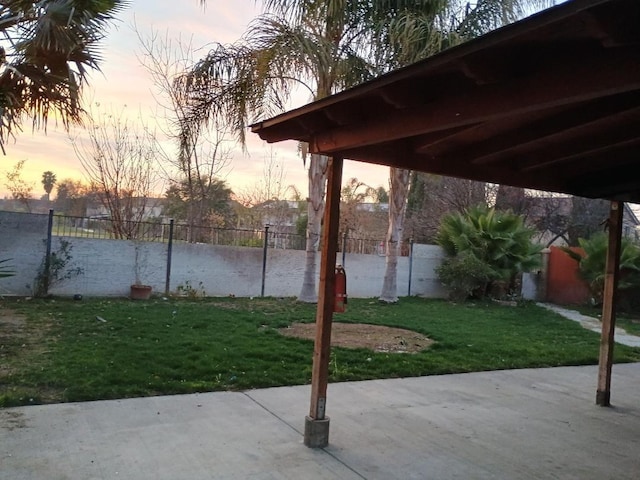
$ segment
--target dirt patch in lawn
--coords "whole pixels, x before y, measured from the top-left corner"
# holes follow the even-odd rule
[[[332,345],[347,348],[366,348],[376,352],[397,353],[414,353],[424,350],[435,342],[423,335],[411,330],[367,324],[332,323]],[[290,326],[279,330],[282,335],[313,340],[315,336],[315,323],[295,323]]]

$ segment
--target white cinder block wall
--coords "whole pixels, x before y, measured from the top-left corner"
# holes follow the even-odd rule
[[[28,215],[10,212],[0,212],[0,260],[9,259],[4,265],[10,266],[16,272],[15,276],[0,279],[0,295],[10,294],[23,295],[32,295],[33,287],[46,252],[46,244],[48,221],[48,215]]]
[[[152,286],[155,293],[165,293],[168,247],[166,243],[142,242],[53,236],[52,251],[59,249],[61,239],[69,242],[72,248],[70,268],[80,267],[85,273],[52,286],[49,292],[56,295],[117,296],[129,296],[129,286],[136,281],[136,248],[138,252],[139,282]],[[175,293],[179,285],[188,284],[198,290],[203,289],[209,296],[259,296],[261,292],[262,264],[263,248],[220,246],[197,244],[174,243],[172,256],[170,290]],[[0,212],[0,258],[13,258],[19,274],[14,277],[0,279],[0,292],[4,294],[29,295],[33,293],[32,286],[45,253],[47,215],[29,215]],[[269,249],[266,270],[265,296],[298,296],[302,284],[306,252],[297,250]],[[347,254],[345,260],[349,296],[366,298],[380,296],[385,269],[385,257],[376,255]],[[438,246],[415,244],[414,249],[411,294],[435,298],[446,297],[446,292],[440,284],[434,270],[441,262],[443,255]],[[405,297],[408,293],[409,257],[400,257],[398,264],[398,294]],[[338,263],[342,263],[342,255],[338,254]],[[320,257],[318,253],[317,264],[319,273]]]

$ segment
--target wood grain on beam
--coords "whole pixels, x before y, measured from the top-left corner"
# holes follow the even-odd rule
[[[540,170],[553,168],[555,175],[567,176],[580,179],[585,175],[589,175],[593,170],[604,169],[626,164],[637,163],[640,150],[640,142],[639,131],[629,137],[622,133],[618,138],[609,137],[611,141],[604,143],[600,141],[593,145],[585,145],[584,149],[569,150],[567,146],[562,146],[562,151],[553,152],[546,155],[542,152],[537,160],[529,160],[523,165],[514,158],[512,163],[516,165],[517,170],[523,174],[527,174]],[[628,171],[628,174],[636,174],[640,172]]]
[[[485,149],[485,143],[492,143],[494,138],[504,138],[504,142],[509,145],[513,143],[510,139],[515,135],[520,135],[520,129],[527,130],[527,126],[538,121],[542,122],[551,114],[549,109],[536,112],[530,112],[520,115],[515,115],[489,122],[480,122],[475,124],[458,127],[446,131],[451,133],[430,141],[421,141],[422,136],[414,137],[415,153],[437,156],[448,155],[457,159],[468,158],[475,158],[476,154],[481,154]],[[570,107],[551,109],[555,110],[565,110]],[[428,140],[433,133],[424,135]],[[468,147],[473,144],[473,148]]]
[[[627,127],[629,121],[640,123],[640,108],[623,115],[609,117],[583,125],[578,125],[574,127],[522,143],[490,155],[485,155],[471,160],[473,164],[484,165],[506,161],[516,163],[517,169],[523,172],[528,172],[549,166],[589,156],[592,151],[599,155],[603,150],[615,148],[630,141],[634,141],[640,137],[640,130],[631,129]]]
[[[610,214],[608,222],[608,244],[605,273],[602,314],[602,328],[600,346],[597,393],[596,398],[596,404],[603,406],[610,406],[610,394],[616,318],[616,301],[618,284],[621,249],[621,238],[624,208],[624,203],[613,201],[610,205]]]
[[[354,125],[316,133],[310,142],[311,151],[318,153],[331,153],[343,150],[457,127],[565,105],[570,105],[602,97],[640,89],[640,56],[637,51],[618,50],[608,55],[596,55],[592,59],[576,64],[567,64],[513,81],[505,85],[492,85],[481,87],[449,97],[443,98],[426,105],[399,110],[386,111],[368,121]]]
[[[627,122],[640,121],[640,107],[635,107],[626,100],[626,108],[614,105],[614,101],[608,98],[603,101],[608,104],[600,108],[590,103],[575,110],[568,112],[519,128],[515,131],[509,131],[502,135],[497,135],[489,140],[475,144],[472,150],[462,153],[463,158],[473,157],[473,163],[480,164],[486,164],[499,161],[506,157],[525,156],[532,151],[538,159],[547,153],[546,149],[554,149],[558,146],[569,146],[573,149],[586,149],[583,140],[595,146],[602,142],[607,143],[607,136],[615,136],[620,129],[624,130]],[[624,138],[629,138],[629,133],[621,132]],[[449,155],[460,155],[455,153]]]
[[[323,420],[325,416],[326,396],[328,381],[333,311],[335,296],[335,275],[336,255],[339,239],[339,221],[340,195],[343,161],[340,157],[329,158],[328,168],[327,199],[324,216],[324,226],[322,234],[322,249],[318,300],[316,318],[316,330],[312,369],[310,410],[309,415],[313,420]]]
[[[544,172],[524,176],[516,171],[501,167],[483,166],[476,166],[471,164],[449,161],[444,161],[440,159],[423,155],[416,155],[399,144],[390,144],[382,147],[365,147],[349,150],[344,152],[346,158],[353,160],[383,165],[387,165],[390,156],[395,155],[394,165],[398,167],[435,174],[480,181],[485,181],[523,187],[567,193],[567,186],[561,178],[550,177]]]

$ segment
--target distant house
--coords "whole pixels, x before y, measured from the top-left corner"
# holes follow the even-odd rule
[[[153,198],[133,198],[131,202],[131,210],[130,214],[131,218],[141,219],[139,221],[150,221],[156,219],[160,219],[164,220],[164,208],[166,199],[162,198]],[[87,207],[86,216],[95,219],[107,219],[111,217],[111,211],[100,203],[95,203]]]
[[[53,209],[53,203],[45,199],[38,199],[32,198],[27,200],[27,202],[10,198],[0,199],[0,210],[15,212],[23,212],[43,214],[47,214],[52,207]]]
[[[262,229],[268,225],[272,232],[287,233],[295,233],[298,220],[302,214],[306,213],[306,202],[273,199],[266,201],[254,206],[248,207],[237,204],[235,207],[237,218],[236,227],[243,229]]]
[[[629,204],[625,203],[625,207],[623,219],[623,229],[622,234],[626,237],[632,238],[635,240],[640,240],[640,221],[637,215]]]
[[[389,211],[389,203],[379,203],[365,202],[363,203],[358,203],[356,207],[356,211],[363,212],[376,213],[385,212],[385,213]]]

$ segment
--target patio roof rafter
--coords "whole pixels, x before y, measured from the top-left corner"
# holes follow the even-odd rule
[[[308,142],[313,153],[443,175],[594,198],[612,200],[609,224],[616,228],[623,201],[640,202],[640,16],[640,0],[571,0],[454,48],[351,89],[252,125],[252,130],[269,143],[292,139]],[[619,252],[620,235],[611,234],[603,316],[603,330],[597,398],[599,404],[608,405],[615,317],[616,256]],[[320,341],[330,338],[330,312],[319,306],[329,317],[324,318]],[[326,246],[337,244],[337,238],[329,237],[323,244],[323,259],[332,253]],[[321,364],[317,372],[326,372],[329,364]],[[325,225],[337,220],[325,217]],[[324,274],[332,275],[328,266]]]

